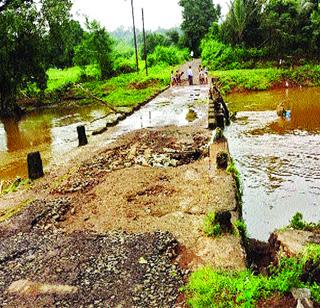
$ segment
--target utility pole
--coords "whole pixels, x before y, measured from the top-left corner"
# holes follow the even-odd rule
[[[148,71],[147,56],[146,39],[145,29],[144,18],[144,10],[142,7],[142,18],[143,32],[144,48],[144,52],[145,64],[146,74],[148,77]]]
[[[139,71],[139,67],[138,52],[137,42],[136,31],[135,25],[134,10],[133,0],[131,0],[132,13],[133,25],[134,42],[135,47],[136,63],[136,68],[137,72]]]

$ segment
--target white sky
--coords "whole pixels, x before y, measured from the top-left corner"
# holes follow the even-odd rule
[[[131,0],[73,0],[73,13],[76,19],[83,20],[83,15],[87,15],[91,19],[97,19],[102,25],[106,27],[108,31],[112,31],[120,26],[124,26],[125,28],[132,27],[131,6]],[[143,6],[145,13],[145,25],[147,30],[155,30],[159,27],[164,28],[169,28],[179,26],[182,21],[181,8],[178,3],[178,0],[134,0],[136,26],[141,29],[141,9]],[[227,7],[226,3],[227,0],[215,0],[214,3],[219,3],[223,8],[224,13]]]

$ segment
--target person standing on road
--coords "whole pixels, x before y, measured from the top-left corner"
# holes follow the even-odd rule
[[[209,84],[208,83],[209,74],[208,67],[205,67],[204,71],[205,75],[205,84]]]
[[[171,87],[175,86],[176,84],[176,79],[174,75],[174,73],[175,72],[171,71],[170,80],[171,78]]]
[[[190,87],[192,84],[193,86],[193,72],[191,67],[190,65],[188,71],[187,69],[187,74]]]

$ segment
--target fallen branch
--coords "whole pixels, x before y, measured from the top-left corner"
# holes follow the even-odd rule
[[[106,106],[114,112],[117,113],[122,113],[116,110],[116,109],[106,102],[96,96],[91,92],[87,89],[84,88],[81,84],[77,84],[77,88],[78,87],[85,92],[92,98],[97,101],[101,103],[105,106]]]

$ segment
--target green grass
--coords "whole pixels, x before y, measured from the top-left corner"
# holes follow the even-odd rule
[[[85,91],[75,85],[80,81],[81,75],[81,70],[78,66],[62,70],[56,69],[50,69],[48,72],[48,87],[46,90],[46,96],[45,100],[47,104],[60,103],[62,97],[67,89],[71,90],[73,96],[79,105],[97,103],[94,99],[88,95],[88,91],[101,100],[116,107],[133,107],[143,102],[170,84],[170,71],[177,68],[164,64],[150,68],[148,77],[143,69],[138,72],[122,74],[111,78],[107,80],[98,80],[98,71],[96,67],[92,65],[86,68],[86,74],[92,81],[81,82],[81,84]]]
[[[211,72],[211,76],[219,78],[219,83],[223,92],[226,93],[230,92],[234,90],[240,91],[253,90],[266,90],[278,85],[287,80],[293,84],[305,86],[320,86],[320,65],[315,66],[305,65],[307,66],[298,67],[292,70],[286,69],[266,68],[268,69],[245,69],[221,71],[215,71]]]
[[[194,272],[191,276],[187,285],[184,290],[187,296],[187,303],[192,307],[254,307],[259,299],[266,299],[274,294],[278,294],[283,295],[289,292],[294,287],[298,288],[305,287],[311,290],[312,297],[315,302],[319,304],[320,296],[320,287],[312,280],[305,282],[301,282],[301,276],[307,263],[311,261],[317,264],[320,262],[320,245],[313,245],[307,247],[303,254],[297,258],[281,258],[278,266],[269,269],[271,273],[269,276],[259,275],[254,275],[250,270],[246,270],[237,272],[231,272],[215,270],[210,267],[204,267]]]
[[[81,76],[81,68],[77,66],[73,67],[64,69],[50,69],[47,71],[48,79],[47,87],[46,92],[52,92],[56,90],[61,88],[67,84],[71,83],[75,83],[79,81]],[[98,75],[98,70],[95,66],[91,65],[86,68],[86,74],[89,76],[93,77],[97,77]]]
[[[83,83],[83,87],[91,92],[102,100],[116,107],[133,107],[148,99],[153,95],[167,86],[170,82],[170,73],[172,69],[170,66],[162,65],[164,66],[157,66],[150,68],[148,77],[142,69],[139,73],[131,73],[125,74],[103,81],[95,81]]]

